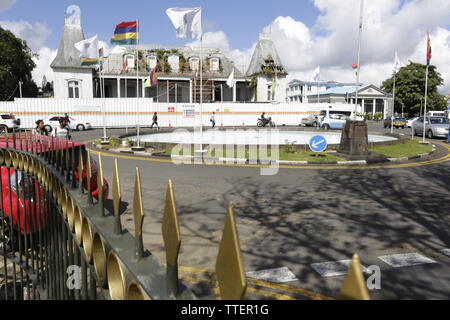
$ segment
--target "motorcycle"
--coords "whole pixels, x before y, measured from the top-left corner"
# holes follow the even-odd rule
[[[275,127],[275,123],[272,120],[270,116],[269,118],[265,119],[258,119],[257,123],[257,127],[267,127],[265,126]]]

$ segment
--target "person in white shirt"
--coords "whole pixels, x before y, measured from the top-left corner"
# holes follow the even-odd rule
[[[60,118],[59,122],[59,126],[54,128],[53,133],[52,131],[52,136],[59,138],[61,138],[70,139],[71,137],[70,133],[70,129],[66,122],[67,121],[63,118]]]

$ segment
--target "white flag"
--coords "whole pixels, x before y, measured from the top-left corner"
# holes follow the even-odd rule
[[[320,78],[320,67],[317,67],[314,71],[312,75],[311,76],[311,80],[309,81],[314,82],[319,82]]]
[[[227,83],[227,85],[231,88],[233,88],[235,86],[234,73],[234,69],[233,69],[226,83]]]
[[[403,66],[403,65],[400,60],[398,56],[397,51],[395,54],[394,71],[396,74]]]
[[[191,38],[200,39],[202,35],[202,19],[201,8],[199,7],[197,8],[170,8],[166,10],[166,12],[173,24],[176,30],[177,34],[177,38]]]
[[[78,51],[80,51],[80,58],[97,59],[99,58],[99,44],[98,37],[96,34],[95,36],[89,39],[83,40],[79,42],[75,43],[75,46]]]

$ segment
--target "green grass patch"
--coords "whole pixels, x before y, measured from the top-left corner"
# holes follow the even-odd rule
[[[431,144],[425,145],[421,145],[418,140],[407,140],[405,143],[385,146],[378,146],[368,149],[372,152],[375,152],[384,155],[389,158],[399,158],[415,156],[416,155],[431,152],[433,148]]]
[[[108,138],[107,139],[107,140],[109,143],[108,147],[111,149],[115,149],[120,147],[122,146],[122,142],[120,139],[116,138],[110,138],[112,137]],[[96,145],[102,145],[100,144],[104,141],[103,137],[102,139],[98,139],[93,142]]]
[[[312,161],[316,162],[329,161],[344,161],[345,159],[336,156],[325,152],[320,154],[320,156],[315,156],[315,153],[307,151],[301,150],[293,150],[292,148],[281,146],[279,149],[279,160],[294,161]],[[224,148],[222,154],[216,150],[212,150],[206,154],[206,156],[215,157],[238,158],[255,159],[255,157],[259,160],[260,156],[261,156],[259,148],[256,151],[252,150],[251,154],[247,146],[244,155],[235,148],[231,153]],[[190,148],[190,152],[186,152],[186,153],[182,150],[176,154],[181,156],[184,155],[194,155],[194,148]],[[271,148],[268,148],[266,157],[262,156],[262,159],[270,159],[272,152]],[[172,155],[172,147],[166,147],[166,148],[163,154],[168,155]]]

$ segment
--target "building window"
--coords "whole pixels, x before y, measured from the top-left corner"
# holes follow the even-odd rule
[[[210,70],[211,72],[215,72],[219,71],[219,59],[217,58],[211,58],[210,61]]]
[[[126,57],[125,55],[125,60],[127,64],[127,68],[130,69],[134,69],[135,67],[135,59],[134,55],[127,55]]]
[[[180,68],[179,69],[180,65],[179,56],[175,55],[172,55],[168,57],[168,62],[171,68],[171,72],[176,73],[178,73]]]
[[[157,57],[155,56],[149,56],[148,59],[148,63],[150,70],[153,70],[157,65]]]
[[[80,94],[79,81],[78,81],[73,80],[68,82],[68,97],[71,98],[80,98]]]
[[[268,85],[267,98],[268,96],[267,100],[269,101],[272,101],[272,85]]]
[[[200,62],[199,58],[195,57],[191,58],[190,57],[189,63],[190,61],[190,67],[192,71],[197,71],[199,70],[199,66]]]
[[[307,86],[307,91],[310,92],[311,92],[312,87],[311,86]]]

